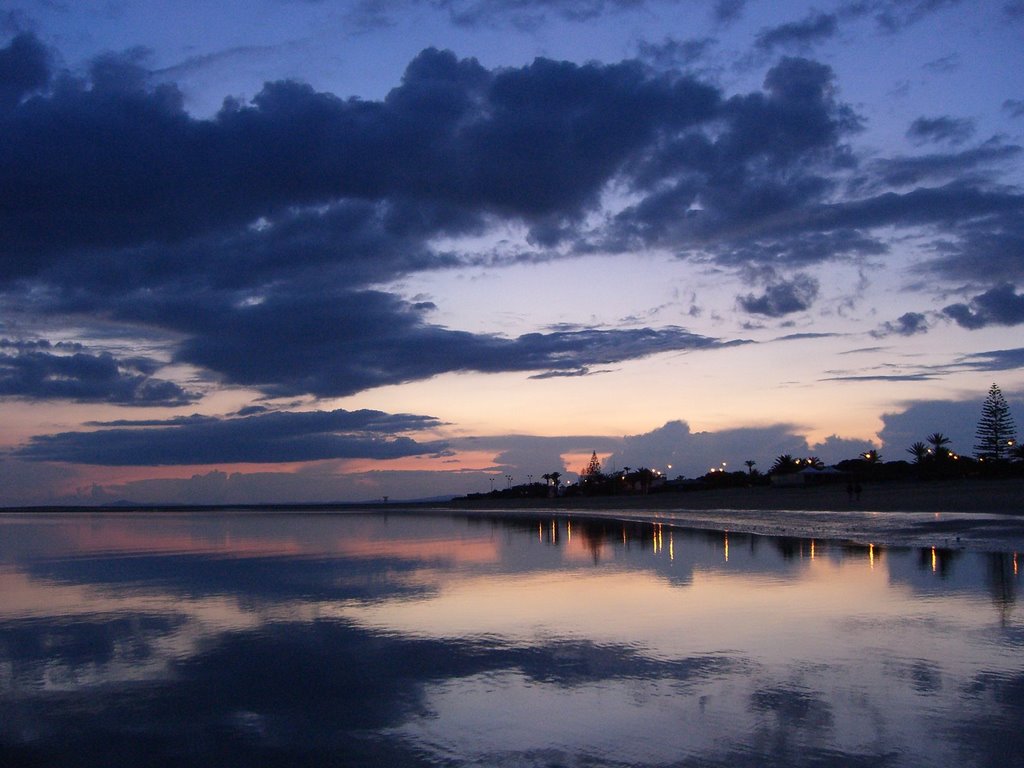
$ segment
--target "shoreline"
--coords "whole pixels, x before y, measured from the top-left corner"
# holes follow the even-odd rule
[[[863,484],[859,499],[850,500],[844,483],[804,486],[757,486],[737,488],[703,489],[641,495],[560,497],[556,498],[460,498],[433,506],[498,509],[539,508],[575,510],[580,509],[632,509],[643,508],[687,510],[751,510],[772,511],[795,510],[827,512],[894,512],[985,513],[1024,516],[1024,479],[1011,478],[990,480],[969,479],[928,482],[896,481]]]
[[[845,484],[787,487],[764,486],[694,490],[638,495],[543,498],[458,498],[447,501],[404,501],[347,503],[196,505],[142,505],[39,507],[0,508],[0,514],[184,514],[201,513],[289,515],[369,514],[574,515],[666,524],[705,530],[818,539],[853,544],[983,550],[997,552],[1024,552],[1024,478],[972,479],[929,482],[895,481],[863,484],[860,500],[849,498]]]
[[[859,501],[849,499],[845,485],[797,487],[765,486],[687,491],[643,496],[575,497],[548,499],[459,499],[431,507],[442,510],[498,514],[534,514],[583,515],[667,524],[707,530],[828,540],[850,544],[981,550],[997,552],[1024,552],[1024,479],[979,480],[973,479],[927,483],[893,482],[864,485]]]

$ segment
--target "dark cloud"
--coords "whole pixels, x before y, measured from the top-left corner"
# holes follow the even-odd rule
[[[137,53],[95,61],[88,82],[66,79],[47,96],[6,114],[0,159],[14,174],[0,213],[0,247],[7,255],[0,278],[48,283],[49,312],[104,314],[126,323],[162,328],[186,336],[175,357],[275,393],[343,394],[457,370],[567,370],[673,349],[702,347],[712,342],[675,329],[538,336],[512,341],[452,331],[423,323],[429,302],[406,303],[381,292],[357,290],[414,270],[455,266],[463,260],[434,252],[424,244],[431,235],[482,234],[484,217],[493,213],[546,225],[561,219],[570,221],[595,205],[604,184],[661,131],[685,128],[714,115],[719,92],[690,78],[653,74],[637,63],[578,65],[539,59],[527,67],[492,72],[444,51],[426,50],[410,64],[401,83],[382,102],[345,101],[294,82],[269,83],[249,104],[229,103],[209,121],[189,117],[174,86],[148,87]]]
[[[728,265],[754,267],[759,265],[780,266],[805,266],[843,258],[871,256],[886,254],[889,249],[887,244],[856,229],[838,228],[827,232],[809,232],[802,235],[757,238],[751,237],[732,246],[721,245],[717,255],[717,262]]]
[[[714,20],[722,24],[730,24],[738,20],[741,16],[749,0],[714,0],[712,12]]]
[[[181,360],[220,371],[231,382],[259,387],[277,395],[307,393],[340,396],[373,387],[422,379],[452,371],[502,372],[509,371],[573,371],[597,365],[639,358],[660,352],[721,347],[722,342],[677,328],[532,333],[513,339],[451,330],[423,323],[418,313],[392,296],[374,291],[356,294],[305,296],[294,298],[276,297],[250,307],[222,307],[206,332],[185,342],[178,353]],[[267,348],[266,338],[278,340],[272,348]]]
[[[81,345],[51,344],[45,341],[20,341],[2,340],[0,349],[14,349],[12,353],[0,352],[0,397],[16,397],[45,400],[68,400],[78,402],[101,403],[135,406],[181,406],[197,400],[199,395],[185,390],[176,383],[152,377],[161,364],[142,358],[117,358],[108,353],[95,354],[83,351]]]
[[[637,187],[646,194],[643,200],[618,214],[611,234],[619,247],[655,244],[726,252],[755,243],[765,226],[796,225],[793,216],[802,209],[821,200],[834,190],[833,174],[849,167],[853,161],[842,139],[861,128],[858,116],[834,98],[833,73],[829,67],[803,58],[784,58],[766,74],[763,92],[734,97],[722,103],[720,110],[721,128],[712,135],[688,130],[658,144],[634,171]],[[799,234],[820,234],[803,225]]]
[[[638,45],[638,54],[641,59],[661,69],[670,69],[687,67],[703,59],[715,43],[715,39],[708,37],[683,40],[667,37],[660,43],[652,43],[642,40]]]
[[[115,427],[86,432],[71,432],[36,436],[15,452],[19,458],[41,461],[55,461],[112,466],[131,466],[295,462],[345,458],[387,459],[429,454],[445,447],[441,442],[419,443],[402,433],[439,426],[433,417],[365,411],[336,411],[282,412],[232,418],[195,417],[156,421],[121,422]]]
[[[924,314],[916,312],[907,312],[902,315],[895,321],[886,321],[880,330],[873,332],[874,336],[881,337],[894,334],[904,336],[910,336],[927,332],[929,327],[926,316]]]
[[[0,349],[11,349],[19,352],[43,350],[47,351],[54,350],[68,352],[76,352],[85,350],[85,346],[77,342],[67,342],[63,341],[54,343],[44,339],[16,339],[0,338]]]
[[[698,477],[706,473],[711,465],[718,467],[724,460],[729,470],[745,471],[742,461],[754,460],[761,471],[767,471],[775,457],[782,454],[801,456],[816,454],[829,464],[857,455],[864,447],[863,441],[850,441],[833,436],[823,443],[812,446],[799,434],[796,425],[778,424],[754,428],[743,428],[710,432],[693,432],[688,424],[682,421],[672,421],[650,432],[625,437],[606,463],[613,466],[647,466],[665,471],[672,477],[680,474],[691,477]]]
[[[512,474],[518,483],[530,473],[539,481],[542,474],[557,471],[561,473],[576,473],[582,467],[571,466],[566,468],[562,457],[566,454],[585,454],[588,458],[592,450],[602,453],[613,451],[620,445],[620,438],[591,435],[574,435],[547,437],[531,435],[509,435],[505,434],[465,438],[451,441],[454,448],[469,451],[489,451],[494,453],[494,464],[486,469],[505,474]],[[568,481],[570,476],[565,476],[563,480]]]
[[[952,440],[951,448],[958,452],[967,452],[973,443],[974,435],[981,410],[982,393],[975,401],[931,401],[910,403],[902,411],[882,414],[883,427],[878,433],[883,442],[883,449],[887,460],[908,457],[904,450],[916,442],[924,441],[929,434],[940,432]]]
[[[999,211],[986,216],[977,216],[967,221],[948,234],[953,235],[936,243],[935,251],[940,255],[924,266],[927,271],[948,279],[963,279],[973,281],[987,281],[1000,280],[1010,282],[1024,280],[1024,218],[1021,214],[1024,210],[1023,204],[1016,213]]]
[[[238,59],[264,58],[281,50],[281,46],[255,45],[244,45],[231,47],[213,52],[190,57],[176,64],[159,69],[153,70],[153,75],[164,78],[171,78],[205,70],[223,63],[228,63]]]
[[[933,14],[959,5],[962,0],[849,0],[841,6],[840,14],[853,17],[869,15],[873,17],[879,28],[886,32],[895,33],[924,19]]]
[[[798,333],[787,334],[774,339],[774,341],[798,341],[811,339],[832,338],[840,336],[840,334],[834,333],[808,332],[800,332]]]
[[[1004,283],[972,298],[969,303],[952,304],[943,309],[944,313],[962,327],[973,330],[992,325],[1014,326],[1024,323],[1024,294],[1017,294],[1014,285]]]
[[[1024,116],[1024,99],[1008,99],[1003,102],[1002,107],[1010,116],[1015,118]]]
[[[990,371],[1012,370],[1024,368],[1024,348],[1012,348],[1014,349],[992,350],[975,353],[966,356],[959,364],[963,367],[975,370]]]
[[[606,470],[645,466],[658,469],[674,477],[678,475],[697,477],[706,473],[710,463],[717,466],[724,460],[730,469],[744,470],[743,461],[753,459],[762,470],[767,470],[775,456],[786,453],[797,456],[817,454],[830,464],[857,455],[867,447],[863,440],[853,441],[833,436],[820,444],[810,446],[794,424],[776,424],[760,427],[694,432],[685,421],[674,420],[646,433],[617,437],[582,435],[547,437],[524,435],[500,435],[452,440],[453,447],[468,451],[494,451],[497,460],[490,471],[513,474],[517,483],[530,472],[538,479],[542,473],[554,471],[576,474],[583,466],[563,467],[565,454],[590,456],[591,451],[610,455],[602,464]]]
[[[954,225],[974,219],[1014,212],[1024,208],[1024,198],[1014,193],[1002,190],[987,190],[960,183],[953,182],[941,187],[920,187],[905,193],[890,192],[849,202],[822,206],[808,212],[818,226],[831,228],[835,226],[878,227],[887,225],[910,226],[930,224]]]
[[[28,95],[45,88],[50,83],[51,73],[48,53],[36,37],[28,33],[22,33],[15,36],[6,48],[0,48],[0,111],[13,108]]]
[[[530,376],[529,378],[536,380],[541,380],[553,378],[575,378],[593,375],[596,373],[603,373],[608,371],[593,371],[588,368],[582,368],[566,371],[548,371]]]
[[[911,382],[930,381],[939,378],[939,373],[931,373],[919,372],[917,373],[895,374],[876,374],[842,375],[825,377],[820,381],[872,382]]]
[[[647,0],[429,0],[432,6],[446,11],[456,26],[475,27],[508,23],[521,30],[528,31],[536,29],[549,17],[555,17],[574,22],[583,22],[613,13],[642,7]]]
[[[961,64],[961,56],[957,53],[952,53],[925,63],[923,66],[927,70],[940,73],[953,71],[960,68]]]
[[[755,39],[755,46],[761,50],[771,52],[778,48],[791,48],[804,49],[834,36],[838,31],[837,16],[813,11],[802,21],[785,23],[774,27],[762,30]]]
[[[783,280],[769,284],[760,296],[750,294],[736,298],[743,311],[775,318],[809,309],[817,297],[819,289],[818,281],[806,274],[798,274],[788,281]]]
[[[998,141],[989,141],[979,146],[957,152],[939,153],[906,157],[898,156],[874,161],[870,166],[871,176],[857,180],[853,186],[865,192],[869,184],[877,188],[888,187],[905,187],[928,183],[947,183],[953,180],[983,173],[984,168],[1009,163],[1021,155],[1022,149],[1019,145],[1004,144]]]
[[[230,102],[211,120],[195,120],[183,111],[181,94],[171,85],[145,88],[145,74],[133,61],[109,59],[94,66],[90,83],[66,79],[51,95],[8,113],[2,119],[5,138],[0,160],[10,171],[0,217],[0,247],[10,254],[6,275],[32,273],[48,255],[74,249],[178,243],[189,237],[228,228],[236,231],[264,217],[271,220],[307,206],[342,200],[388,201],[391,213],[417,200],[416,216],[450,207],[524,217],[575,216],[594,202],[601,187],[623,162],[663,130],[682,128],[712,116],[719,96],[715,89],[686,78],[654,77],[637,63],[578,65],[539,59],[527,67],[490,72],[473,60],[458,60],[450,53],[427,49],[410,64],[401,83],[382,102],[347,101],[294,82],[268,83],[249,105]]]
[[[254,386],[271,395],[341,395],[455,371],[518,371],[567,376],[661,351],[716,348],[721,342],[674,328],[543,333],[512,339],[449,329],[428,323],[430,300],[405,301],[378,288],[413,272],[494,263],[489,254],[441,250],[435,244],[444,238],[485,237],[497,226],[522,226],[531,247],[505,260],[551,258],[548,254],[662,247],[734,268],[767,263],[789,273],[808,264],[888,252],[879,229],[928,226],[936,231],[934,273],[981,271],[983,254],[997,254],[1007,280],[1020,263],[1022,196],[991,181],[992,168],[1021,150],[993,142],[959,153],[858,168],[846,140],[862,127],[858,116],[838,99],[831,68],[805,58],[784,58],[767,72],[761,90],[726,97],[716,85],[636,61],[580,65],[541,58],[526,66],[491,69],[448,52],[427,49],[410,62],[400,83],[381,100],[346,99],[291,81],[269,83],[248,103],[230,99],[209,120],[191,117],[173,84],[152,84],[143,50],[96,59],[85,78],[59,73],[32,81],[35,94],[0,109],[0,163],[7,181],[0,189],[0,285],[4,298],[43,314],[97,318],[175,339],[174,360],[199,366],[227,383]],[[818,293],[812,279],[797,276],[740,299],[747,312],[777,317],[809,307]],[[625,189],[636,203],[603,219],[603,201],[609,188]],[[29,35],[1,50],[21,62],[39,43]],[[699,56],[706,41],[672,45],[660,53]],[[947,183],[895,192],[892,187]],[[566,5],[526,5],[553,12]]]
[[[972,120],[964,118],[955,118],[948,116],[940,116],[935,118],[921,117],[914,120],[907,131],[907,135],[910,140],[918,144],[929,142],[939,142],[954,145],[962,144],[973,135],[975,128]]]
[[[1006,0],[1003,5],[1003,11],[1007,18],[1013,21],[1016,21],[1024,18],[1024,0]]]

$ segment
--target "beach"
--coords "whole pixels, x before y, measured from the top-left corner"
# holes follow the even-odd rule
[[[1024,551],[1024,479],[977,480],[978,479],[935,482],[892,482],[863,485],[859,498],[851,498],[844,484],[791,487],[757,486],[742,488],[707,489],[638,495],[543,498],[490,498],[458,499],[445,506],[456,509],[513,513],[552,512],[657,521],[704,529],[837,540],[866,545],[913,546],[1016,552]]]

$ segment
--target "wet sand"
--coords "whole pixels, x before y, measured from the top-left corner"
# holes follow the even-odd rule
[[[576,497],[552,499],[466,499],[452,501],[446,508],[516,513],[558,512],[666,522],[688,527],[838,540],[862,544],[879,544],[1024,552],[1024,479],[1006,480],[971,480],[925,483],[903,482],[864,484],[859,499],[851,499],[844,484],[809,487],[759,487],[655,493],[646,496]]]

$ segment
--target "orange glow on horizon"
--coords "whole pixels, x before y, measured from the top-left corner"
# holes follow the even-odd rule
[[[292,557],[301,556],[342,555],[355,558],[391,557],[410,560],[443,560],[467,564],[492,564],[499,559],[497,543],[488,539],[379,539],[368,537],[317,540],[313,541],[296,538],[276,538],[271,540],[248,536],[229,535],[214,537],[191,534],[187,530],[155,529],[144,519],[139,519],[140,526],[136,528],[131,520],[119,517],[116,525],[97,524],[97,518],[83,518],[61,528],[62,540],[67,542],[68,550],[85,555],[145,552],[151,554],[173,554],[182,552],[236,558],[279,556]]]
[[[344,474],[377,471],[459,471],[499,472],[494,467],[497,455],[495,451],[481,451],[455,451],[453,455],[436,456],[424,455],[387,459],[351,459],[338,462],[339,474]]]
[[[185,480],[220,473],[228,476],[259,474],[293,474],[311,473],[320,476],[340,476],[372,472],[397,471],[474,471],[485,472],[492,471],[496,457],[494,451],[460,451],[451,456],[417,456],[392,459],[372,459],[328,460],[304,462],[208,464],[117,467],[81,465],[75,465],[76,472],[68,478],[59,492],[70,495],[88,493],[91,485],[103,487],[110,493],[118,493],[118,487],[144,481]]]
[[[564,453],[560,455],[563,465],[564,470],[573,473],[581,473],[588,465],[594,452],[590,451],[587,452],[571,453]],[[602,471],[608,471],[606,464],[613,452],[597,452],[597,457],[602,466]]]

